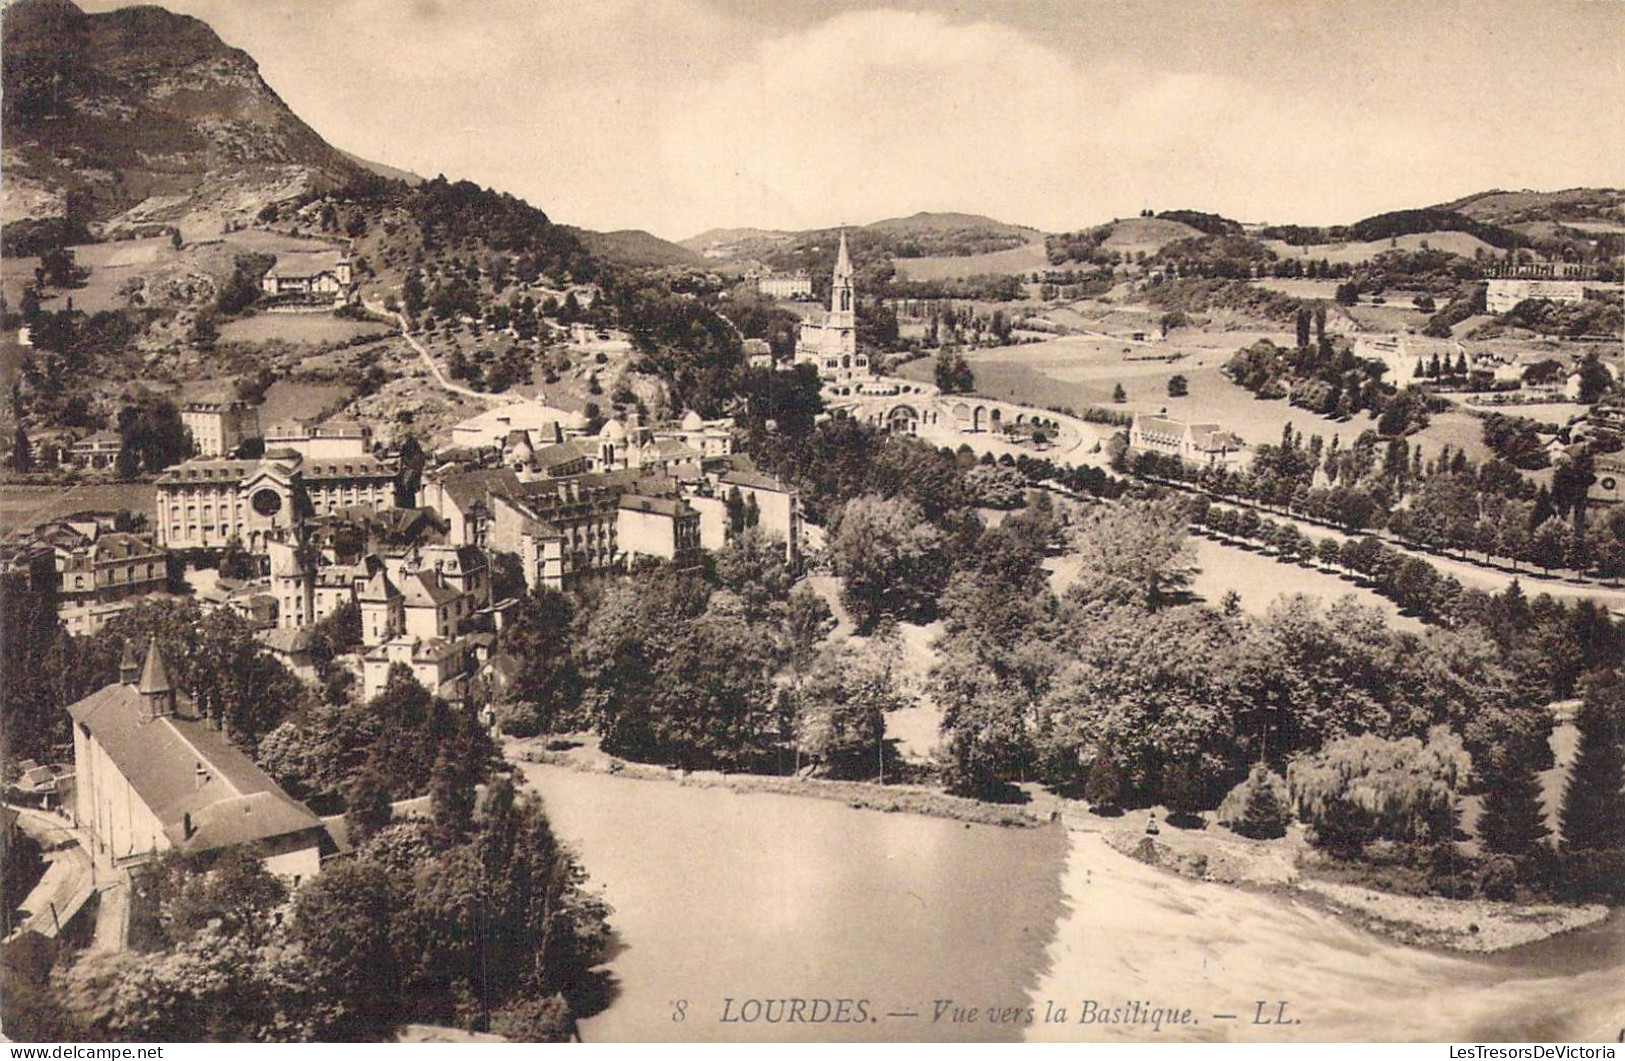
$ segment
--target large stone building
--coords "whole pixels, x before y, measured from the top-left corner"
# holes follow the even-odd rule
[[[168,548],[220,548],[236,537],[250,552],[263,553],[265,541],[283,537],[310,515],[330,515],[355,506],[380,510],[394,507],[395,472],[391,465],[370,455],[306,460],[297,453],[276,450],[260,460],[201,459],[184,462],[169,469],[157,481],[156,525],[160,544]]]
[[[245,440],[261,437],[257,408],[250,403],[239,401],[195,401],[183,406],[180,413],[183,426],[190,432],[197,457],[224,457],[233,455]]]
[[[330,419],[324,421],[293,419],[272,424],[265,433],[265,445],[267,452],[278,450],[290,450],[307,459],[338,459],[364,456],[371,452],[372,435],[371,428],[357,421],[344,419]]]
[[[319,873],[324,830],[319,818],[287,794],[207,720],[198,716],[189,698],[176,691],[155,641],[141,663],[127,644],[119,680],[67,707],[74,726],[75,785],[73,809],[76,822],[90,832],[100,852],[121,863],[140,861],[173,849],[189,854],[205,854],[244,845],[259,855],[268,870],[298,883]]]
[[[1578,303],[1584,300],[1588,290],[1606,286],[1599,283],[1575,279],[1549,279],[1500,278],[1487,280],[1486,307],[1489,312],[1498,314],[1509,312],[1521,301],[1543,299],[1561,303]]]
[[[825,381],[840,381],[871,376],[867,355],[858,350],[856,322],[856,296],[853,271],[843,231],[833,272],[830,305],[827,314],[803,322],[800,329],[795,358],[796,363],[812,364]]]
[[[792,273],[782,274],[764,274],[756,278],[757,289],[760,294],[768,297],[787,299],[811,299],[813,292],[812,278],[803,270]]]

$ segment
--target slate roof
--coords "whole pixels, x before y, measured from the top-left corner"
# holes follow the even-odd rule
[[[142,697],[134,686],[113,683],[68,707],[69,714],[104,750],[144,804],[156,815],[173,847],[188,852],[212,850],[320,828],[320,822],[310,810],[287,795],[277,784],[207,721],[177,714],[149,720]],[[193,833],[185,834],[188,819]]]

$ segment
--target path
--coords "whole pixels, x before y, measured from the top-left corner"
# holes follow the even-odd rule
[[[130,880],[127,872],[115,867],[107,856],[97,853],[88,833],[65,819],[37,809],[17,807],[20,828],[47,849],[60,844],[44,856],[50,864],[44,876],[22,905],[28,916],[19,925],[18,931],[32,930],[49,937],[56,936],[95,894],[99,894],[93,946],[121,951],[127,943],[130,912]]]
[[[406,319],[402,313],[390,311],[379,302],[363,300],[367,310],[380,316],[393,319],[397,322],[402,338],[417,352],[435,381],[442,389],[458,395],[496,404],[507,404],[523,400],[522,396],[511,393],[496,394],[478,391],[452,382],[446,377],[428,350],[411,333]]]
[[[1614,610],[1625,610],[1625,587],[1571,581],[1560,577],[1546,576],[1528,569],[1513,570],[1500,565],[1425,551],[1385,533],[1377,532],[1359,536],[1275,510],[1230,499],[1210,496],[1214,504],[1234,509],[1251,508],[1266,519],[1294,525],[1315,543],[1328,538],[1341,542],[1346,542],[1362,536],[1374,537],[1395,552],[1427,562],[1442,575],[1451,575],[1466,587],[1495,593],[1504,592],[1515,580],[1528,597],[1546,593],[1555,599],[1569,601],[1590,599]],[[1164,483],[1176,488],[1190,490],[1188,486]]]

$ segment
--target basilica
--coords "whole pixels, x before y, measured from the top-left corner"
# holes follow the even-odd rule
[[[845,236],[843,231],[833,274],[829,309],[827,314],[804,321],[801,325],[795,356],[796,363],[812,364],[825,382],[867,378],[872,374],[868,356],[858,350],[856,322],[856,298],[852,268]]]

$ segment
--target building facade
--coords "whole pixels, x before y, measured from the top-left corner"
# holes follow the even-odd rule
[[[1129,434],[1129,448],[1134,451],[1155,453],[1177,457],[1190,464],[1228,466],[1238,461],[1245,450],[1245,444],[1237,436],[1225,431],[1217,424],[1191,424],[1164,417],[1138,414],[1134,417]]]
[[[250,403],[238,401],[201,401],[186,404],[181,410],[182,425],[191,433],[196,455],[203,457],[224,457],[233,455],[245,440],[261,437],[257,408]]]

